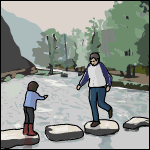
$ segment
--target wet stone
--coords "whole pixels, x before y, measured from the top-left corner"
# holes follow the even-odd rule
[[[38,134],[35,136],[33,136],[23,135],[23,129],[11,129],[7,130],[1,130],[1,148],[11,148],[15,146],[33,145],[39,143],[40,139],[39,135]]]
[[[91,127],[92,121],[87,122],[84,126],[85,132],[85,133],[94,135],[99,136],[103,136],[113,134],[119,131],[119,124],[115,121],[111,120],[107,120],[103,119],[103,121],[101,118],[100,123],[99,125],[95,127]]]
[[[79,127],[75,125],[67,124],[59,124],[57,125],[50,125],[45,127],[45,133],[48,139],[52,141],[62,141],[73,140],[82,138],[84,135],[84,134],[83,130]]]
[[[132,118],[123,124],[123,128],[130,129],[134,129],[145,126],[149,126],[149,118],[141,117],[132,117]]]

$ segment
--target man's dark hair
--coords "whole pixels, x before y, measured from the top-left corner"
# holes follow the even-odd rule
[[[39,86],[37,82],[33,81],[31,81],[28,85],[28,86],[27,90],[30,91],[36,92],[36,91]]]
[[[100,57],[99,53],[95,52],[94,52],[90,54],[90,56],[89,60],[90,60],[94,58],[97,62],[97,59],[99,63],[100,61]]]

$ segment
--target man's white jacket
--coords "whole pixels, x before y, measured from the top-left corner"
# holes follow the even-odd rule
[[[100,62],[100,64],[99,62],[96,66],[92,66],[90,63],[87,67],[87,69],[80,81],[79,84],[81,86],[83,86],[89,79],[89,83],[88,86],[91,87],[100,87],[105,86],[107,85],[111,87],[112,81],[112,77],[107,70],[105,66],[105,65]]]

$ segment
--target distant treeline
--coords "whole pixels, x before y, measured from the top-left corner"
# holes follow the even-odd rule
[[[88,31],[84,32],[79,29],[72,29],[72,35],[61,34],[53,28],[51,28],[40,34],[43,36],[42,41],[38,41],[40,48],[33,48],[33,54],[35,57],[35,64],[39,64],[41,66],[52,66],[52,69],[59,64],[68,70],[68,67],[73,67],[77,72],[79,67],[83,67],[86,68],[89,62],[89,57],[90,53],[94,52],[98,52],[100,55],[100,61],[104,63],[107,68],[114,68],[120,71],[123,76],[125,71],[127,71],[126,77],[135,77],[135,66],[142,65],[146,71],[147,76],[149,73],[149,3],[146,1],[123,1],[121,4],[115,1],[113,6],[114,7],[105,12],[106,20],[101,19],[97,20],[93,17],[93,19],[89,20],[92,26],[84,28]],[[131,75],[131,71],[133,72]]]

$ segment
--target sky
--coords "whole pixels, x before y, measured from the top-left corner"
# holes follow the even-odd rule
[[[78,28],[82,30],[82,31],[86,31],[85,27],[91,26],[90,22],[88,21],[94,17],[95,17],[95,20],[104,19],[105,21],[105,16],[104,11],[109,9],[113,7],[114,1],[1,1],[1,7],[7,11],[13,13],[18,17],[20,17],[26,19],[31,22],[36,24],[40,27],[42,31],[44,31],[50,28],[55,28],[57,32],[59,30],[60,34],[65,33],[69,35],[71,35],[71,30],[74,28]]]

